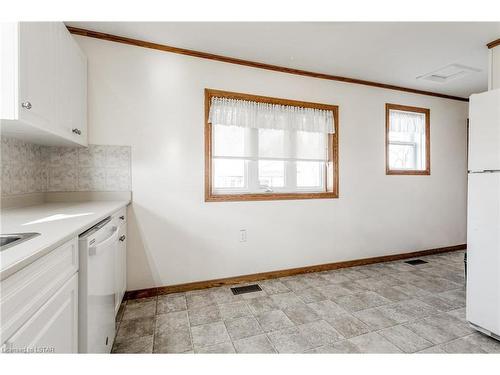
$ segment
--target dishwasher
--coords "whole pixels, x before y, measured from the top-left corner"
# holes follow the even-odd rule
[[[79,240],[79,259],[80,263],[79,278],[79,307],[78,352],[83,353],[110,353],[115,335],[115,256],[118,246],[118,226],[114,218],[108,217],[80,235]]]

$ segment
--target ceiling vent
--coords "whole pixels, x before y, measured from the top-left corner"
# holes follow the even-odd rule
[[[458,79],[470,74],[473,73],[481,72],[481,69],[474,68],[458,64],[451,64],[440,69],[424,75],[417,77],[417,79],[430,81],[438,83],[447,83],[452,80]]]

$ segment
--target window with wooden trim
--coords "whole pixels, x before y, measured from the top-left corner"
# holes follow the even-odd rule
[[[338,106],[321,104],[205,89],[205,201],[228,201],[330,198],[338,198]]]
[[[386,174],[395,175],[430,175],[430,110],[426,108],[413,107],[386,103]]]

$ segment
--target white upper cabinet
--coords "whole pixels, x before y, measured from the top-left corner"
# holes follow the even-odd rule
[[[62,22],[24,22],[22,23],[1,23],[1,92],[2,96],[0,111],[2,124],[1,129],[3,134],[25,139],[37,143],[51,145],[69,145],[73,144],[87,145],[87,65],[86,58]]]
[[[61,127],[63,134],[78,143],[83,144],[83,139],[86,144],[87,136],[87,65],[86,58],[71,35],[63,24],[57,24],[61,27],[59,35],[60,41],[59,56],[58,60],[59,64],[58,75],[60,82],[56,96],[59,99],[56,105],[58,116],[56,121]]]
[[[468,169],[471,171],[494,170],[500,170],[500,89],[497,89],[478,94],[474,94],[470,96],[469,108],[469,154]]]
[[[56,75],[56,45],[54,42],[56,39],[56,28],[54,24],[34,23],[20,23],[19,26],[18,46],[19,50],[18,65],[19,67],[17,80],[19,85],[18,98],[18,119],[25,122],[38,125],[40,127],[49,129],[54,125],[56,120],[54,111],[56,98],[55,93],[54,79]]]

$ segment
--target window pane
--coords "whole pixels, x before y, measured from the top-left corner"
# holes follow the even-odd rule
[[[214,168],[213,187],[216,188],[245,188],[245,174],[246,169],[244,160],[232,159],[213,159],[213,170]]]
[[[323,182],[324,164],[323,162],[298,161],[296,164],[297,176],[297,186],[303,188],[308,187],[312,187],[323,188],[324,184]]]
[[[267,187],[284,187],[285,183],[285,161],[270,161],[260,160],[258,164],[259,174],[259,185],[264,188]]]
[[[389,168],[396,170],[425,170],[426,166],[426,143],[425,114],[421,113],[395,110],[391,110],[389,116],[389,134],[388,132],[389,143],[388,148]]]
[[[296,144],[297,149],[296,154],[296,158],[301,159],[319,159],[326,160],[327,152],[327,135],[322,133],[299,131],[297,131]]]
[[[285,157],[285,131],[281,130],[269,129],[259,129],[259,157],[266,157],[281,158]]]
[[[417,148],[416,144],[405,144],[389,143],[389,165],[391,169],[417,169],[416,164],[416,160]]]
[[[213,156],[245,156],[245,129],[241,127],[231,126],[216,125],[212,127],[213,131]]]
[[[389,168],[394,169],[421,170],[425,170],[426,164],[425,159],[426,155],[425,148],[425,134],[421,134],[412,132],[389,132]]]

